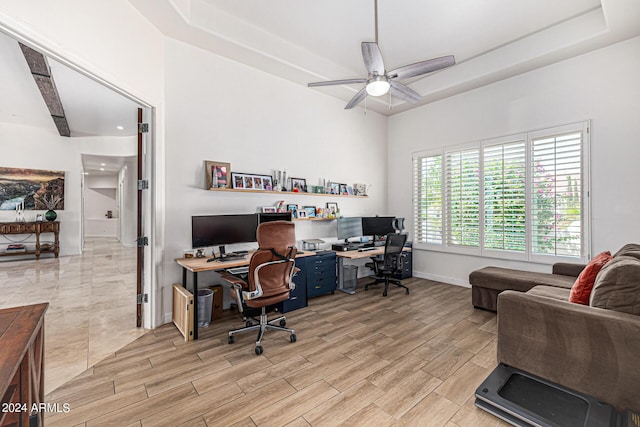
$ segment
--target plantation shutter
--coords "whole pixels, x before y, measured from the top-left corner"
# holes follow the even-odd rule
[[[526,156],[525,141],[517,141],[508,143],[484,146],[483,155],[484,211],[484,249],[503,250],[522,252],[526,252],[526,187],[525,183],[526,171]]]
[[[582,150],[583,132],[574,132],[566,134],[547,136],[531,139],[532,205],[532,254],[569,256],[576,257],[581,256],[582,240],[582,162]]]
[[[414,239],[421,243],[442,244],[442,234],[443,230],[442,217],[442,155],[433,155],[431,156],[415,156],[413,160],[414,194],[413,193],[414,211]]]
[[[479,152],[478,148],[474,148],[446,153],[445,176],[447,225],[447,244],[456,246],[479,247],[480,216],[479,205]]]

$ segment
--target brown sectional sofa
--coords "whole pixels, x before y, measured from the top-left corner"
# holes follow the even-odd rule
[[[585,265],[581,264],[555,263],[552,268],[552,273],[539,273],[495,267],[486,267],[471,273],[469,279],[472,289],[472,303],[475,307],[493,311],[497,310],[498,295],[504,290],[513,290],[525,292],[536,286],[541,285],[570,289]]]
[[[575,280],[577,267],[561,264],[554,266],[553,274],[530,273],[512,270],[489,268],[480,270],[473,278],[483,295],[497,296],[498,328],[497,362],[520,369],[611,404],[619,410],[640,409],[640,245],[630,244],[619,250],[597,275],[588,306],[568,302],[571,286]],[[483,302],[483,308],[492,308],[492,298]],[[491,274],[501,280],[498,285],[490,281]]]

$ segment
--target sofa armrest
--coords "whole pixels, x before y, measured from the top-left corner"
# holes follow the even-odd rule
[[[577,278],[582,271],[586,266],[585,264],[563,263],[555,263],[552,267],[552,273],[562,275],[575,277]]]
[[[640,316],[576,304],[547,297],[512,291],[503,291],[498,298],[498,361],[533,374],[604,401],[619,409],[640,408],[640,370],[637,365],[640,355]]]

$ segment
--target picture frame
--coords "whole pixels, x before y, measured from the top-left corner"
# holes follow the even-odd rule
[[[306,219],[307,217],[307,212],[304,210],[299,210],[298,213],[298,218],[301,219]]]
[[[339,190],[339,194],[342,195],[348,195],[347,186],[346,184],[340,184]]]
[[[298,218],[298,205],[296,204],[288,204],[287,207],[287,211],[291,211],[292,213],[292,218]]]
[[[261,208],[263,214],[264,213],[275,213],[277,212],[276,207],[272,206],[265,206]]]
[[[334,202],[327,202],[326,204],[327,210],[328,208],[329,213],[335,215],[338,211],[338,203]]]
[[[316,214],[316,207],[314,206],[304,206],[303,209],[306,213],[306,217],[309,218],[315,218]]]
[[[355,195],[354,194],[354,190],[353,186],[347,185],[347,194],[351,196]]]
[[[205,161],[205,171],[207,186],[208,189],[217,188],[231,188],[231,182],[229,178],[231,175],[231,166],[229,162],[209,161]]]
[[[44,220],[43,214],[37,214],[36,217],[36,222],[43,222]]]
[[[231,178],[232,188],[235,189],[248,190],[269,191],[273,191],[273,180],[272,176],[268,175],[241,173],[231,172]]]
[[[307,188],[306,179],[302,178],[296,178],[290,177],[291,183],[291,191],[294,192],[307,192]]]
[[[340,194],[340,188],[341,184],[340,183],[330,182],[329,185],[330,194],[332,194],[336,195]]]

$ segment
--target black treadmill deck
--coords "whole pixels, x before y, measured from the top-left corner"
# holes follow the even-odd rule
[[[573,427],[612,427],[617,425],[617,414],[614,408],[591,397],[581,394],[514,368],[500,364],[476,390],[476,406],[516,426]]]

